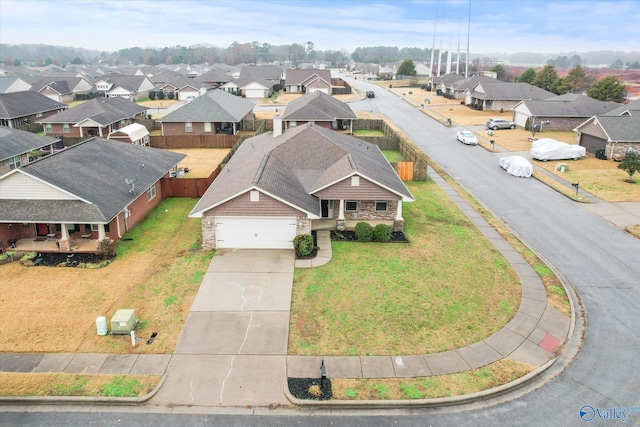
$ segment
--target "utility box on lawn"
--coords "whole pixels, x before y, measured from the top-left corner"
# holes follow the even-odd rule
[[[138,320],[135,315],[135,309],[119,309],[112,318],[110,322],[110,326],[111,334],[129,334],[134,329],[137,324]]]

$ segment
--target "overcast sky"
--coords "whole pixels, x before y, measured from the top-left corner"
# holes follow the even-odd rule
[[[317,50],[345,50],[350,54],[356,47],[379,46],[416,47],[429,48],[433,45],[447,49],[466,49],[469,11],[469,0],[432,1],[428,0],[305,0],[158,0],[154,1],[32,0],[0,0],[0,42],[12,44],[28,43],[78,47],[110,51],[131,47],[158,47],[201,44],[227,47],[235,41],[242,43],[256,41],[274,45],[313,42]],[[599,50],[640,51],[640,0],[625,1],[539,0],[471,0],[470,51],[475,54],[529,52],[550,53]]]

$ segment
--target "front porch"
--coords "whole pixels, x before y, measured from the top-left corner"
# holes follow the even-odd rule
[[[69,250],[60,250],[60,239],[47,237],[30,237],[28,238],[21,238],[15,242],[15,247],[12,246],[4,249],[9,250],[15,250],[19,252],[37,252],[42,253],[47,252],[66,253],[71,252],[98,253],[98,240],[96,239],[85,238],[77,239],[73,238],[69,240]]]

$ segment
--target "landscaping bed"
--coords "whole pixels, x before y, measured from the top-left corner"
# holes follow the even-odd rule
[[[99,253],[39,253],[31,260],[35,266],[64,267],[80,267],[87,264],[99,264],[108,259],[110,259]]]
[[[332,241],[339,241],[356,242],[357,240],[355,231],[350,230],[340,231],[334,230],[330,232],[330,237]],[[389,243],[409,243],[409,241],[406,237],[402,231],[391,232],[391,238]]]

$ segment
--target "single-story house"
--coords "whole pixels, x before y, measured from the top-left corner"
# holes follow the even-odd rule
[[[429,81],[430,90],[437,92],[438,95],[445,95],[447,87],[456,82],[464,79],[464,76],[457,74],[444,74],[440,76],[432,76]]]
[[[43,77],[31,87],[29,90],[37,92],[50,98],[55,101],[62,103],[71,102],[75,100],[77,94],[86,94],[90,93],[93,87],[92,83],[83,77],[70,77],[66,78],[56,77]]]
[[[105,137],[111,132],[115,131],[132,123],[137,119],[145,118],[147,109],[124,98],[95,98],[62,112],[37,121],[44,125],[45,134],[69,137],[91,137],[96,136]]]
[[[150,91],[156,89],[154,84],[146,75],[123,75],[111,74],[107,76],[99,78],[95,83],[95,90],[103,94],[108,98],[112,98],[121,97],[132,101],[136,101],[148,97]]]
[[[164,83],[156,85],[156,92],[161,91],[165,93],[165,97],[169,92],[173,92],[175,99],[183,101],[193,99],[205,94],[209,90],[213,88],[209,85],[186,77],[180,76],[171,79]]]
[[[578,126],[590,117],[605,114],[621,105],[614,102],[608,102],[596,100],[585,95],[577,94],[565,94],[541,100],[522,100],[513,107],[514,115],[513,121],[519,126],[525,127],[528,120],[530,128],[537,124],[544,130],[571,130]]]
[[[601,150],[603,155],[609,158],[616,156],[624,156],[629,149],[633,149],[636,153],[640,153],[640,100],[638,100],[611,111],[605,115],[595,116],[590,118],[575,128],[574,130],[577,134],[578,143],[586,148],[587,152],[595,154]]]
[[[447,82],[443,95],[448,98],[455,99],[465,99],[465,91],[468,89],[472,89],[477,83],[482,82],[494,82],[498,81],[494,78],[485,76],[472,76],[474,77],[465,78],[451,82]],[[466,105],[470,104],[470,97],[464,101]]]
[[[18,76],[0,76],[0,94],[8,93],[12,93],[31,90],[32,83]]]
[[[500,110],[512,110],[520,101],[527,100],[541,100],[553,97],[555,94],[527,83],[493,81],[495,82],[479,82],[471,89],[465,90],[465,98],[470,100],[469,106],[474,109],[499,111]]]
[[[351,109],[349,105],[321,91],[317,91],[308,93],[290,102],[287,106],[283,114],[282,119],[284,123],[284,128],[287,129],[310,122],[322,127],[337,130],[348,130],[352,133],[353,120],[357,119],[356,115]]]
[[[1,175],[37,159],[43,155],[43,152],[39,150],[45,148],[47,152],[52,152],[61,139],[46,136],[42,136],[34,133],[5,127],[0,127],[0,175]]]
[[[275,84],[269,81],[263,79],[248,77],[240,77],[220,86],[220,89],[226,92],[233,94],[240,95],[245,98],[258,101],[269,97],[273,93]]]
[[[268,87],[272,87],[275,85],[281,85],[283,78],[283,70],[279,66],[267,65],[248,65],[240,68],[239,78],[242,79],[258,80],[259,81],[263,80],[271,83]]]
[[[286,73],[285,85],[287,93],[304,93],[317,91],[321,91],[328,95],[331,95],[332,89],[331,70],[305,69],[289,69]]]
[[[402,202],[413,202],[414,198],[377,146],[337,132],[309,123],[283,132],[267,133],[245,140],[190,213],[190,217],[202,218],[202,239],[204,248],[270,248],[291,249],[293,237],[319,228],[352,229],[358,221],[366,221],[374,225],[380,223],[388,224],[396,231],[403,230]]]
[[[214,68],[205,73],[194,78],[194,80],[209,84],[215,88],[217,88],[226,83],[234,79],[223,70],[218,68]]]
[[[115,131],[108,133],[107,139],[117,140],[129,143],[136,145],[142,145],[149,146],[150,138],[148,129],[144,126],[138,123],[133,123]]]
[[[160,182],[186,155],[153,148],[121,143],[100,138],[91,138],[62,151],[41,158],[0,176],[0,238],[4,242],[16,244],[18,250],[35,251],[71,252],[75,250],[96,251],[97,242],[105,239],[118,240],[164,199]]]
[[[253,109],[255,105],[252,102],[219,89],[216,89],[184,105],[156,121],[161,123],[162,135],[206,135],[220,133],[235,134],[242,129],[242,120],[248,120],[253,118]]]
[[[21,92],[0,94],[0,126],[14,128],[18,128],[36,122],[36,120],[49,117],[67,109],[67,105],[53,100],[37,92],[25,91]]]

